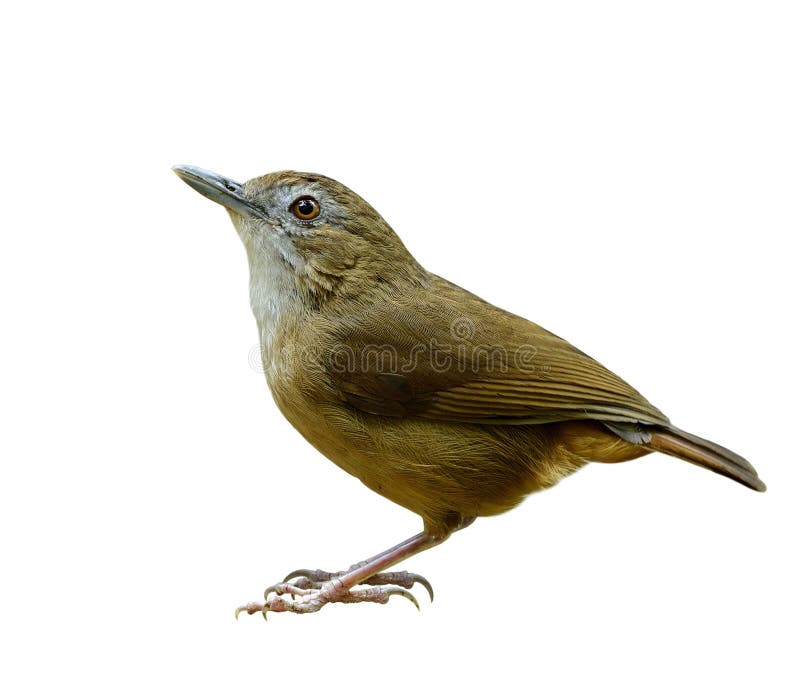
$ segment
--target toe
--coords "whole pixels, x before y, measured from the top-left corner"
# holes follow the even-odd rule
[[[286,576],[283,580],[284,583],[296,578],[303,578],[315,581],[329,581],[334,575],[333,573],[317,569],[315,570],[302,568],[293,571]]]
[[[235,618],[238,620],[240,613],[245,612],[249,615],[259,612],[265,613],[264,606],[262,603],[255,602],[251,602],[239,607],[235,611]]]

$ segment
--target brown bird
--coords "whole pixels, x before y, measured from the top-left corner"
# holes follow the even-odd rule
[[[241,184],[196,167],[178,166],[173,169],[191,187],[226,208],[247,251],[250,270],[250,301],[257,321],[267,381],[280,411],[315,448],[372,490],[422,516],[423,532],[340,573],[299,569],[266,590],[264,602],[246,604],[238,612],[313,612],[330,602],[385,602],[396,593],[416,601],[407,589],[420,582],[433,594],[425,578],[406,572],[384,571],[408,557],[439,543],[480,516],[496,515],[514,507],[529,493],[550,487],[588,462],[619,463],[657,451],[704,467],[761,492],[766,488],[746,459],[723,447],[672,426],[668,418],[627,383],[569,343],[537,325],[501,309],[421,267],[388,224],[365,200],[343,185],[322,175],[288,171],[269,174]]]

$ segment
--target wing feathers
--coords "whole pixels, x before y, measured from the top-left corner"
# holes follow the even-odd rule
[[[336,334],[336,345],[347,344],[362,365],[346,372],[329,372],[341,397],[366,413],[423,418],[464,423],[490,423],[535,424],[587,418],[610,421],[668,424],[668,419],[627,383],[575,347],[533,323],[492,306],[452,284],[434,276],[428,290],[421,290],[405,304],[403,292],[391,294],[391,303],[375,303],[361,313],[361,322],[345,324],[346,328]],[[368,351],[390,351],[401,365],[388,374],[377,357],[360,356]],[[454,323],[468,324],[468,338],[458,337]],[[501,351],[504,359],[499,362],[484,354],[488,350]],[[427,356],[417,356],[420,345]]]

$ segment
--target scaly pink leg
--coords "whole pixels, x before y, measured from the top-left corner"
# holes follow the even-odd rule
[[[433,598],[431,586],[423,577],[405,572],[384,572],[382,571],[417,553],[441,542],[443,538],[422,532],[383,552],[356,565],[347,571],[333,574],[319,570],[299,570],[289,575],[284,582],[270,587],[266,590],[264,603],[253,602],[236,609],[236,617],[241,612],[252,614],[260,612],[266,617],[267,611],[278,612],[289,611],[299,613],[316,612],[328,603],[336,602],[347,603],[367,602],[386,603],[392,595],[400,595],[407,598],[419,607],[413,595],[406,590],[418,582],[425,586]],[[299,576],[301,580],[293,584],[286,581]],[[367,588],[353,589],[360,584],[369,584]],[[283,598],[281,594],[292,594],[292,600]],[[277,595],[270,597],[271,592]]]

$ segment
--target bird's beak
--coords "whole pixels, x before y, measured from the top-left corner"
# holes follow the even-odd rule
[[[204,196],[232,211],[240,215],[255,217],[262,220],[269,221],[265,213],[245,198],[243,194],[243,185],[213,172],[192,166],[176,165],[172,169],[184,182]]]

